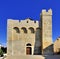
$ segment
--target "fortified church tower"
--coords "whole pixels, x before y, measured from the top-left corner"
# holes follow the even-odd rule
[[[41,32],[40,30],[41,34],[41,38],[42,50],[42,54],[46,55],[47,53],[47,55],[52,53],[51,47],[52,49],[51,45],[52,47],[52,10],[50,8],[48,11],[44,10],[42,10],[42,12],[40,16],[41,16],[40,24]]]
[[[48,11],[44,10],[43,9],[40,15],[40,21],[35,21],[29,18],[24,20],[18,20],[8,19],[7,26],[7,58],[10,59],[8,58],[13,59],[16,57],[17,59],[19,55],[22,59],[25,59],[20,55],[26,56],[26,59],[29,54],[30,56],[33,55],[52,55],[53,53],[53,51],[52,48],[53,50],[52,45],[52,11],[50,8]],[[33,59],[36,59],[34,56]],[[32,59],[32,57],[30,58]]]

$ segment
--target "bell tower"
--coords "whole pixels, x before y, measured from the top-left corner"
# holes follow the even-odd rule
[[[51,48],[52,40],[52,10],[50,8],[48,11],[44,10],[42,10],[42,12],[40,16],[41,16],[41,20],[39,21],[41,21],[40,25],[41,29],[41,39],[42,43],[41,41],[42,49],[42,53],[43,55],[50,54],[51,54],[51,50],[50,52]]]

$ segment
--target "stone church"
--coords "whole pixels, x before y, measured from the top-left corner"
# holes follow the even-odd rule
[[[17,56],[26,55],[24,56],[33,55],[52,55],[53,53],[53,51],[52,42],[53,44],[52,39],[52,11],[50,8],[48,11],[44,10],[43,9],[40,15],[40,19],[38,22],[36,19],[36,21],[30,18],[28,18],[24,20],[18,20],[8,19],[7,24],[7,51],[8,59],[10,58],[11,59],[15,59],[8,56]]]

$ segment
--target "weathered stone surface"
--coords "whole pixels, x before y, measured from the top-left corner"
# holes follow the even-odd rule
[[[52,54],[52,48],[49,46],[52,45],[52,10],[50,10],[52,9],[48,10],[48,13],[46,10],[42,10],[41,16],[41,20],[39,21],[41,21],[40,25],[41,29],[41,34],[42,46],[42,54],[46,54],[44,55],[48,54],[46,55],[51,54]]]
[[[54,54],[60,54],[60,37],[58,38],[57,39],[54,43]]]
[[[49,55],[53,54],[53,52],[52,48],[53,50],[52,46],[53,48],[52,43],[52,11],[50,8],[50,11],[49,9],[47,13],[45,10],[42,10],[41,16],[41,20],[38,22],[39,21],[34,21],[28,18],[28,19],[23,20],[19,21],[19,20],[8,19],[7,28],[7,59],[18,59],[16,58],[20,59],[18,58],[25,59],[23,58],[28,59],[26,58],[30,59],[28,58],[33,59],[41,59],[39,58],[43,59],[45,57],[39,56],[35,56],[32,54],[38,55],[43,54],[44,55],[48,55],[49,53]],[[31,47],[32,48],[32,52],[31,56],[27,56],[26,53],[26,47]],[[30,46],[27,46],[27,44],[30,44]]]
[[[14,55],[18,53],[19,56],[21,54],[26,55],[26,46],[27,48],[26,44],[30,43],[32,46],[31,45],[32,50],[32,54],[34,54],[34,47],[36,42],[35,41],[35,40],[39,40],[40,42],[40,38],[38,34],[40,32],[37,33],[37,28],[39,28],[39,24],[38,21],[34,21],[30,19],[22,20],[19,22],[18,20],[14,20],[10,19],[9,18],[8,22],[7,26],[8,24],[7,31],[8,29],[7,34],[7,45],[8,47],[7,52],[8,50],[8,55]],[[38,36],[35,35],[37,34]],[[36,37],[37,37],[37,38],[36,39]],[[40,45],[40,44],[39,43],[39,45]]]

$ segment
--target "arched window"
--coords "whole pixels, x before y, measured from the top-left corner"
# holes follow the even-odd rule
[[[20,33],[20,31],[18,27],[15,27],[12,29],[16,30],[17,33]]]
[[[27,45],[26,43],[26,53],[27,55],[31,55],[32,54],[32,50],[31,45],[29,42]]]
[[[20,28],[25,32],[23,33],[27,33],[27,29],[24,27]]]
[[[32,32],[30,33],[35,33],[34,28],[30,27],[29,30]]]

